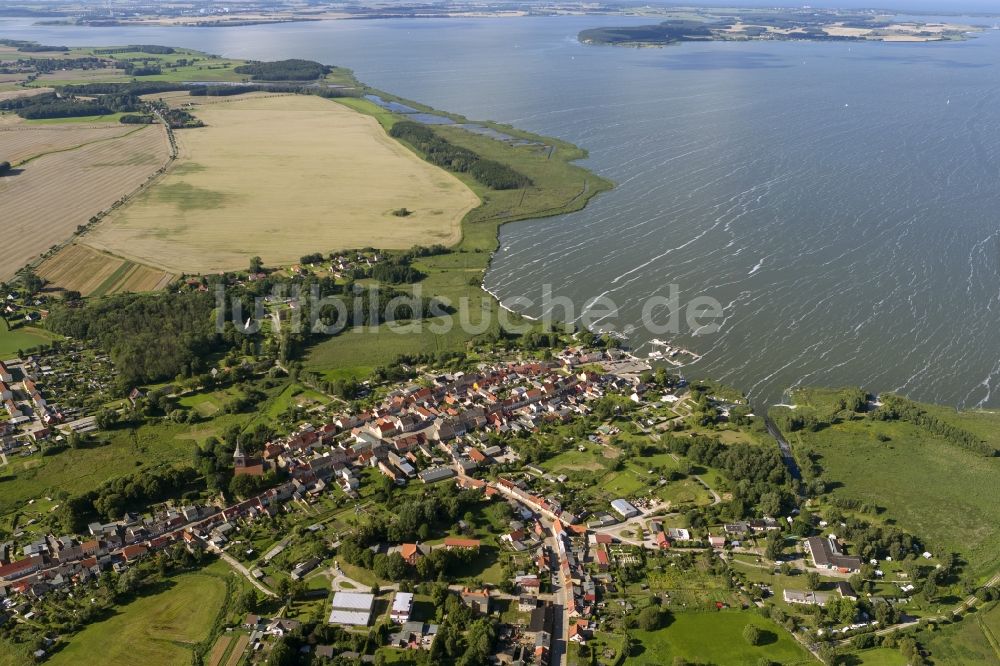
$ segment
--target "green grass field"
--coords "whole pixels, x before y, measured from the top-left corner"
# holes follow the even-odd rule
[[[995,603],[977,612],[970,613],[959,623],[943,627],[932,633],[926,631],[918,635],[918,640],[929,650],[933,663],[937,666],[964,666],[970,664],[1000,664],[1000,604]]]
[[[860,499],[884,508],[881,518],[895,520],[899,526],[923,539],[931,549],[961,553],[969,562],[969,571],[975,578],[983,578],[1000,568],[1000,533],[994,528],[1000,521],[1000,507],[996,500],[1000,491],[1000,459],[983,457],[964,450],[911,424],[900,422],[874,422],[867,419],[836,424],[814,433],[798,431],[788,437],[798,453],[808,449],[819,454],[824,478],[839,485],[833,492],[834,496]],[[889,441],[879,441],[878,436],[888,437]]]
[[[16,357],[19,350],[26,350],[41,345],[45,345],[60,337],[43,329],[30,326],[24,326],[9,330],[0,321],[0,359],[5,360]]]
[[[784,629],[752,612],[734,611],[676,614],[668,627],[655,632],[635,631],[633,635],[638,644],[624,663],[633,666],[670,664],[676,656],[695,663],[727,664],[727,666],[756,665],[762,657],[785,665],[818,663]],[[765,637],[765,645],[750,646],[742,636],[743,628],[751,622],[761,629]]]
[[[851,662],[859,666],[906,666],[906,659],[899,650],[887,648],[878,648],[856,653],[851,655],[855,661]]]
[[[166,591],[141,598],[121,608],[118,613],[109,619],[90,626],[72,638],[67,646],[56,654],[49,662],[54,666],[92,663],[99,654],[101,663],[176,665],[185,666],[191,663],[192,656],[189,646],[204,640],[225,600],[226,588],[222,575],[229,575],[225,565],[216,564],[202,572],[186,574],[174,578]]]
[[[43,457],[37,454],[29,457],[11,456],[8,465],[0,468],[0,515],[10,514],[26,501],[46,495],[52,496],[60,491],[75,493],[91,490],[110,478],[128,475],[140,469],[189,461],[194,443],[219,434],[228,424],[247,417],[224,415],[210,422],[193,425],[178,425],[165,422],[138,428],[134,442],[128,430],[119,430],[99,435],[106,443]]]

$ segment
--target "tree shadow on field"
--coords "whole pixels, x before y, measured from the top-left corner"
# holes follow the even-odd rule
[[[778,637],[776,633],[770,630],[760,629],[758,646],[765,646],[777,643]]]

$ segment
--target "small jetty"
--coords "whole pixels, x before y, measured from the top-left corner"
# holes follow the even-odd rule
[[[655,348],[646,355],[651,360],[660,360],[665,361],[679,367],[700,360],[702,356],[690,350],[659,339],[654,339],[649,342]]]

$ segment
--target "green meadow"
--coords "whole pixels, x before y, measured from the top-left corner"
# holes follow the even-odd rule
[[[48,662],[54,666],[90,663],[95,655],[101,655],[102,663],[141,664],[156,664],[160,666],[185,666],[192,663],[192,647],[205,639],[226,599],[225,576],[232,575],[224,564],[217,563],[199,572],[183,574],[169,580],[165,591],[142,597],[122,607],[109,619],[90,625],[71,639],[66,647],[56,653]]]
[[[48,344],[59,336],[43,329],[30,326],[17,327],[10,331],[0,322],[0,360],[6,360],[16,357],[19,350],[24,351],[39,346]]]
[[[632,634],[636,644],[624,663],[629,666],[670,664],[678,657],[693,663],[725,664],[729,666],[754,666],[765,659],[787,665],[817,663],[812,656],[779,626],[755,613],[743,611],[721,611],[717,612],[675,614],[668,627],[654,632],[636,631]],[[751,623],[757,626],[763,634],[763,645],[751,646],[742,636],[744,627]]]
[[[1000,458],[988,458],[972,453],[918,427],[904,422],[880,422],[863,419],[833,424],[816,432],[795,432],[788,436],[799,457],[809,450],[818,456],[824,479],[834,484],[833,496],[862,500],[881,508],[876,520],[892,520],[900,527],[923,539],[931,550],[960,553],[969,563],[967,571],[980,580],[1000,569],[1000,533],[994,527],[1000,523]],[[1000,420],[994,416],[989,419],[1000,425]]]
[[[933,632],[923,632],[916,637],[930,653],[933,664],[937,666],[964,666],[968,664],[1000,664],[1000,605],[994,603],[966,615],[962,621],[956,624],[944,626]]]

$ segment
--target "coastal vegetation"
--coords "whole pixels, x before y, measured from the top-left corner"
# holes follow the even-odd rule
[[[629,27],[615,27],[587,29],[579,33],[579,39],[582,43],[591,44],[631,44],[640,43],[664,45],[684,41],[706,41],[712,39],[712,32],[705,24],[695,21],[687,21],[675,20],[652,25]]]
[[[1000,416],[985,412],[958,412],[889,395],[880,397],[881,405],[856,401],[857,389],[842,391],[803,390],[794,394],[796,409],[774,408],[770,412],[778,423],[782,423],[808,485],[821,491],[819,496],[843,511],[853,513],[876,525],[894,525],[923,538],[930,553],[956,553],[971,579],[981,579],[1000,567],[1000,536],[982,526],[996,523],[1000,518],[992,491],[1000,481],[1000,458],[984,454],[1000,445]],[[788,428],[789,420],[805,419],[808,427]]]
[[[262,62],[251,62],[233,68],[236,73],[249,75],[251,79],[261,81],[312,81],[326,76],[330,71],[330,67],[317,62],[299,59],[289,59],[280,61]]]
[[[410,121],[402,121],[394,124],[389,132],[390,136],[409,143],[432,163],[455,172],[468,173],[481,184],[496,190],[504,190],[522,188],[531,184],[530,179],[501,163],[484,159],[472,151],[452,144],[434,133],[433,129],[425,125]]]

